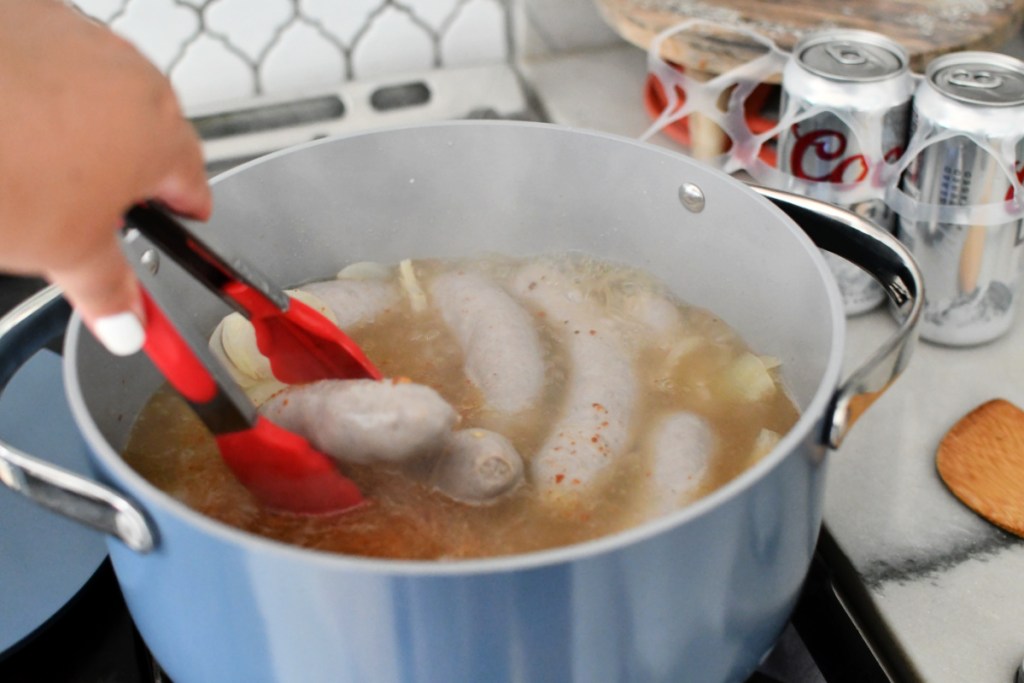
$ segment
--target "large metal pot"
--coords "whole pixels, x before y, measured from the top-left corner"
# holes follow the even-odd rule
[[[385,561],[332,555],[286,546],[225,527],[184,507],[143,480],[118,457],[133,417],[162,380],[144,357],[112,358],[74,320],[67,335],[64,372],[73,414],[91,449],[99,485],[58,471],[8,447],[0,447],[0,476],[9,486],[110,533],[109,551],[132,616],[157,659],[177,683],[216,681],[476,682],[529,681],[739,681],[748,676],[779,635],[801,588],[821,522],[827,448],[836,447],[852,421],[897,375],[907,360],[921,303],[920,280],[913,262],[897,242],[851,214],[773,192],[771,202],[741,183],[670,152],[617,137],[536,124],[457,123],[375,132],[310,144],[262,159],[220,177],[215,184],[215,217],[204,230],[212,242],[241,251],[281,285],[332,274],[345,262],[498,252],[524,255],[571,248],[646,268],[687,300],[715,311],[760,352],[782,358],[782,373],[803,415],[770,455],[730,483],[691,506],[630,531],[572,547],[507,558],[452,562]],[[902,325],[865,366],[840,384],[845,319],[841,300],[815,243],[855,260],[879,277],[902,315]],[[54,293],[43,293],[0,322],[0,381],[6,382],[17,363],[66,319],[66,307]],[[224,309],[168,266],[157,274],[195,302],[194,323],[209,331]],[[798,217],[814,242],[786,214]]]

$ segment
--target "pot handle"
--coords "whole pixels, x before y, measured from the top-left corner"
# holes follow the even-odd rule
[[[765,187],[751,186],[759,193],[771,201],[799,225],[818,247],[846,259],[866,271],[882,285],[900,319],[899,328],[875,353],[849,376],[835,391],[824,420],[822,442],[833,449],[838,448],[851,427],[867,409],[898,377],[907,366],[918,335],[918,324],[924,305],[923,278],[909,250],[893,236],[857,214],[820,201]]]
[[[155,536],[142,512],[132,503],[113,491],[75,473],[41,461],[0,440],[0,481],[11,489],[39,504],[74,520],[116,537],[134,551],[145,553],[153,549]],[[49,286],[26,300],[0,319],[0,392],[18,369],[34,354],[65,329],[72,310],[57,287]]]

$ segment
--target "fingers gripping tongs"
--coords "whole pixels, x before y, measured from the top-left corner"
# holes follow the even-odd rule
[[[259,414],[253,404],[211,353],[204,339],[184,322],[188,320],[187,305],[180,296],[160,296],[159,278],[148,278],[143,295],[146,318],[145,352],[170,383],[181,393],[215,437],[223,459],[241,483],[265,505],[297,513],[321,513],[349,508],[363,501],[355,484],[340,473],[329,457],[313,448],[305,439],[278,426]],[[316,311],[274,287],[252,267],[236,259],[227,261],[161,208],[150,204],[135,206],[127,213],[124,240],[127,250],[143,261],[154,246],[181,266],[185,272],[250,320],[255,329],[258,348],[270,361],[273,374],[282,383],[297,384],[326,379],[368,378],[380,380],[381,374],[348,336]]]

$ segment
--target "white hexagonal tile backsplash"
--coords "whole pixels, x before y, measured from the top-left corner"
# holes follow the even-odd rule
[[[354,79],[368,79],[392,74],[436,68],[506,62],[510,57],[509,0],[73,0],[78,9],[104,23],[129,40],[170,77],[186,109],[263,94],[283,94]]]

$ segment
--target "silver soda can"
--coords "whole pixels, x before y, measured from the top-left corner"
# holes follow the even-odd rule
[[[912,127],[935,137],[936,141],[923,147],[910,162],[901,179],[901,189],[913,199],[929,206],[965,206],[995,204],[1014,198],[1009,173],[1021,174],[1019,162],[1024,156],[1024,62],[1002,54],[961,51],[932,60],[915,94]],[[900,217],[896,236],[910,249],[921,268],[926,286],[926,304],[920,331],[922,338],[941,344],[961,346],[987,342],[1009,331],[1013,321],[1021,256],[1022,221],[1012,218],[1001,224],[940,223],[934,209],[918,208],[917,215]],[[999,159],[980,145],[987,144],[991,150],[1012,149],[1014,159]]]
[[[780,132],[778,142],[778,164],[780,170],[800,180],[814,183],[808,194],[818,199],[839,205],[868,218],[884,229],[893,232],[896,218],[884,202],[885,188],[872,167],[880,153],[888,162],[896,162],[902,153],[907,140],[914,78],[909,70],[907,53],[900,45],[884,36],[866,31],[837,29],[810,34],[797,43],[783,72],[781,111],[821,107],[827,110],[802,119]],[[865,271],[826,251],[824,256],[837,280],[847,314],[852,315],[871,310],[883,301],[885,295],[880,287]],[[837,186],[861,184],[873,184],[863,199],[852,204],[841,202]],[[844,118],[873,133],[863,141],[843,119],[831,112],[841,112]],[[881,149],[867,149],[872,137],[881,140]]]

